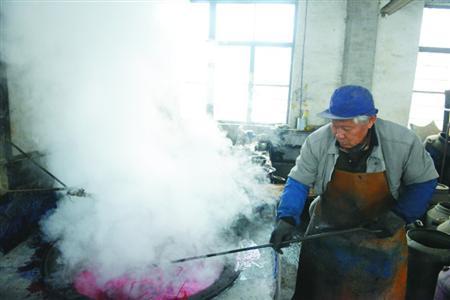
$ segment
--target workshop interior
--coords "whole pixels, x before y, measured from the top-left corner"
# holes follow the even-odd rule
[[[403,296],[369,297],[373,285],[364,284],[362,294],[335,295],[334,299],[450,299],[450,0],[184,0],[100,1],[0,0],[0,299],[104,299],[202,299],[233,300],[296,299],[297,274],[310,263],[299,261],[303,246],[314,241],[323,247],[343,235],[379,233],[377,228],[335,228],[309,233],[315,214],[314,200],[323,195],[313,186],[308,189],[303,209],[298,213],[293,236],[276,251],[270,238],[279,223],[279,206],[302,150],[331,122],[318,114],[329,108],[331,96],[340,86],[358,86],[370,91],[379,118],[398,124],[412,132],[435,168],[437,184],[420,217],[402,226],[407,267],[399,288]],[[334,279],[344,282],[358,279],[341,277],[326,269],[330,276],[310,276],[307,280],[331,292],[336,286]],[[380,280],[388,270],[380,264],[372,273]],[[358,260],[340,258],[344,267],[351,269]],[[368,260],[380,259],[368,253]],[[408,164],[420,163],[411,159]]]

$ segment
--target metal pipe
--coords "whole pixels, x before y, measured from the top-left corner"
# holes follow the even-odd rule
[[[38,163],[29,155],[23,150],[18,146],[11,141],[8,141],[12,146],[22,154],[25,156],[34,164],[40,169],[55,180],[59,183],[64,187],[67,188],[67,185],[65,184],[55,176],[42,166]]]
[[[332,236],[363,231],[373,233],[381,233],[383,230],[372,230],[367,228],[361,227],[357,227],[355,228],[326,232],[304,236],[299,238],[286,241],[281,243],[282,248],[287,247],[294,243],[297,243],[309,240],[317,239]],[[257,249],[273,247],[273,243],[269,243],[260,245],[236,249],[203,255],[196,256],[174,260],[170,263],[177,263],[200,259],[229,254],[240,252],[253,250]]]
[[[56,188],[37,188],[23,189],[5,190],[6,193],[26,193],[31,192],[29,193],[38,192],[44,192],[55,191],[59,191],[66,190],[66,188],[60,187],[59,188],[55,187]]]
[[[66,195],[70,196],[83,197],[90,197],[93,195],[91,194],[86,192],[84,189],[80,188],[66,188],[62,187],[58,188],[57,187],[53,188],[39,188],[23,189],[5,190],[1,192],[8,193],[37,193],[41,192],[60,191],[66,191]]]
[[[54,175],[38,163],[28,154],[18,146],[11,141],[7,141],[17,150],[27,158],[40,169],[59,183],[64,187],[62,188],[55,188],[33,189],[26,189],[10,190],[6,190],[7,193],[28,192],[33,192],[54,191],[59,191],[66,190],[67,192],[66,194],[70,196],[85,197],[90,197],[91,195],[81,188],[70,188],[64,183]]]

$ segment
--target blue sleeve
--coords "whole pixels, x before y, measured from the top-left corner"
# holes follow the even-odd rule
[[[433,179],[422,183],[413,184],[405,186],[405,189],[400,196],[396,204],[393,209],[395,213],[403,218],[407,223],[411,223],[420,218],[424,215],[427,210],[429,202],[431,199],[435,190],[437,183],[437,179]]]
[[[292,217],[295,221],[296,225],[300,225],[300,216],[303,210],[309,191],[309,186],[303,184],[289,177],[282,193],[280,203],[277,210],[277,219],[284,217]]]

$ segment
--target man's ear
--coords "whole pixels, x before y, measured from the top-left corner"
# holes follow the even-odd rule
[[[375,116],[370,116],[368,126],[368,128],[372,128],[376,121],[377,117]]]

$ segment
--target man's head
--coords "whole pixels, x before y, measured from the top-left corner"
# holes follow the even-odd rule
[[[376,115],[378,111],[374,106],[373,98],[370,92],[366,89],[360,86],[352,85],[346,85],[335,90],[330,100],[330,104],[328,109],[318,115],[331,120],[331,129],[337,140],[342,148],[349,149],[363,142],[369,130],[374,124],[376,120]]]

